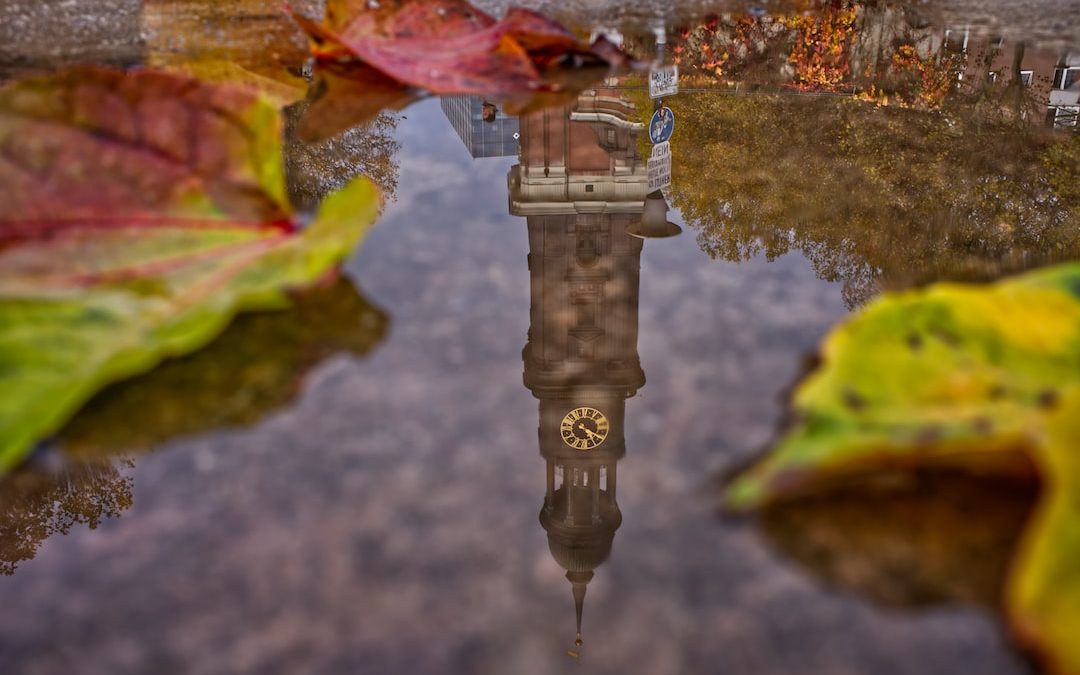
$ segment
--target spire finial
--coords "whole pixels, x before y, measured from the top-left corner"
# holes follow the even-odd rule
[[[576,621],[576,633],[575,646],[580,648],[583,644],[581,628],[584,601],[587,588],[587,583],[593,578],[593,572],[589,571],[581,572],[575,572],[571,571],[566,574],[567,579],[571,582],[573,595],[575,603]]]
[[[581,642],[581,626],[584,600],[587,588],[586,582],[572,582],[572,589],[575,602],[577,637],[576,644]]]

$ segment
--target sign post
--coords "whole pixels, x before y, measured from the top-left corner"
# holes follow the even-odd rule
[[[647,131],[653,147],[647,162],[647,194],[643,208],[642,219],[627,226],[626,233],[632,236],[644,238],[660,238],[678,235],[682,231],[678,225],[667,220],[668,207],[663,193],[672,183],[672,157],[670,143],[675,124],[674,112],[663,104],[663,98],[678,93],[678,65],[656,65],[649,71],[649,93],[655,107]],[[665,45],[664,34],[660,33],[658,37],[658,62],[662,57],[663,45]]]

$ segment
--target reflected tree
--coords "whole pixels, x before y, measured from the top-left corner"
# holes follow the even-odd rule
[[[803,88],[818,88],[833,89],[842,85],[848,80],[851,70],[849,54],[851,44],[854,40],[858,13],[857,7],[852,3],[837,3],[816,14],[797,14],[783,19],[782,24],[793,32],[791,51],[787,61],[794,68],[793,76],[796,86]]]
[[[732,14],[708,17],[702,22],[681,28],[672,45],[673,59],[693,82],[712,81],[752,86],[779,85],[800,90],[829,91],[851,91],[854,86],[863,86],[868,77],[879,77],[891,68],[890,57],[903,45],[917,45],[921,53],[932,49],[925,41],[926,33],[909,11],[872,6],[867,3],[842,1],[820,3],[811,11],[792,11],[773,14]]]
[[[288,107],[284,110],[286,122],[285,145],[286,175],[290,198],[296,208],[303,211],[313,211],[326,195],[340,188],[354,178],[361,175],[368,177],[378,186],[385,202],[393,201],[396,197],[399,169],[395,156],[401,146],[395,135],[398,116],[392,113],[380,113],[369,122],[349,128],[330,138],[309,141],[301,139],[297,129],[310,103],[304,101]]]
[[[883,108],[850,98],[812,98],[796,96],[734,96],[717,93],[677,97],[669,101],[680,122],[672,143],[675,159],[672,198],[689,225],[697,229],[701,247],[716,259],[739,260],[760,254],[772,259],[791,251],[802,251],[822,279],[845,282],[844,297],[855,307],[882,287],[905,287],[938,279],[987,279],[1044,262],[1075,258],[1080,254],[1080,200],[1076,188],[1076,137],[1025,124],[986,98],[957,97],[936,111]]]
[[[776,7],[777,13],[741,13],[713,16],[679,29],[671,42],[672,60],[679,65],[685,86],[729,86],[743,91],[769,88],[821,93],[842,92],[885,105],[931,109],[940,107],[950,93],[962,90],[970,94],[992,82],[1009,91],[1008,104],[1016,114],[1027,114],[1029,104],[1049,105],[1054,69],[1065,63],[1061,54],[1043,49],[1030,49],[1022,42],[1010,41],[995,35],[935,29],[917,6],[834,0],[790,8]],[[632,35],[628,40],[640,56],[652,56],[652,38]]]
[[[65,534],[75,525],[84,524],[94,529],[105,519],[118,516],[133,504],[132,479],[124,474],[111,462],[76,463],[56,473],[24,469],[6,477],[0,483],[0,574],[12,575],[19,563],[33,558],[42,542],[53,534]]]

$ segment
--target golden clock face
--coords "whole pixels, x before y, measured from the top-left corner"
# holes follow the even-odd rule
[[[604,442],[609,432],[609,422],[605,415],[598,410],[588,407],[580,407],[572,410],[562,419],[560,431],[563,441],[572,448],[583,451],[592,450]]]

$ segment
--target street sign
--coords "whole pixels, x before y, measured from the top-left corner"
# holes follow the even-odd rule
[[[650,140],[654,145],[667,142],[670,139],[674,129],[674,115],[670,108],[662,107],[654,112],[650,120],[649,129],[649,136]]]
[[[656,67],[650,70],[649,77],[649,90],[651,99],[655,99],[677,94],[678,88],[678,65],[666,65]]]
[[[671,173],[672,159],[669,142],[663,142],[653,146],[652,153],[647,162],[648,193],[671,186]]]

